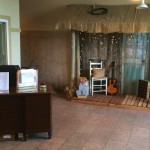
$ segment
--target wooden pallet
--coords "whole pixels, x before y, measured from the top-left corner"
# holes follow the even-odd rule
[[[112,97],[112,96],[105,97],[107,96],[103,95],[100,95],[96,94],[93,96],[86,96],[88,97],[83,99],[81,98],[73,97],[71,101],[74,102],[84,103],[88,104],[99,105],[104,106],[108,106],[109,103]]]
[[[76,97],[72,98],[72,100],[70,101],[75,102],[89,104],[105,106],[112,107],[116,107],[132,109],[143,110],[150,110],[150,100],[145,99],[137,97],[138,96],[132,95],[125,95],[115,96],[107,95],[107,96],[100,94],[94,94],[94,96],[88,96],[87,98],[83,99],[78,98]]]
[[[124,100],[121,105],[122,105],[122,107],[126,108],[139,109],[143,110],[144,109],[150,110],[150,105],[147,104],[149,104],[149,100],[137,97],[133,95],[126,95],[126,96]]]

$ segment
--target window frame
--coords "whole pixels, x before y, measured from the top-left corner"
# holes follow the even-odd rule
[[[1,22],[5,23],[6,27],[6,32],[5,30],[6,34],[6,56],[7,54],[6,59],[6,64],[8,64],[9,66],[10,62],[10,51],[9,38],[9,21],[6,19],[1,19],[0,17],[0,22]]]

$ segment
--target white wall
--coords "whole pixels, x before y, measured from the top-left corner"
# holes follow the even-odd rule
[[[8,20],[9,26],[9,51],[10,57],[9,55],[10,63],[8,64],[19,65],[21,64],[20,49],[20,23],[19,6],[19,0],[0,0],[0,19],[4,19]]]

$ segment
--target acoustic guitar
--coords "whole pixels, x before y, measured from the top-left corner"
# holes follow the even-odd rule
[[[110,66],[112,69],[112,78],[108,79],[108,82],[107,93],[111,95],[114,95],[118,93],[117,83],[117,79],[114,78],[114,74],[115,62],[112,62]]]

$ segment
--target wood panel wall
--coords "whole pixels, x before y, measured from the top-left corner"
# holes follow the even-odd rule
[[[39,73],[39,83],[41,82],[45,82],[49,86],[55,91],[63,91],[66,85],[68,85],[70,81],[71,75],[71,32],[69,31],[60,31],[40,32],[35,31],[37,32],[27,31],[29,32],[22,32],[21,35],[21,66],[24,67],[28,67],[30,64],[32,60],[34,60],[33,67],[38,69]]]

